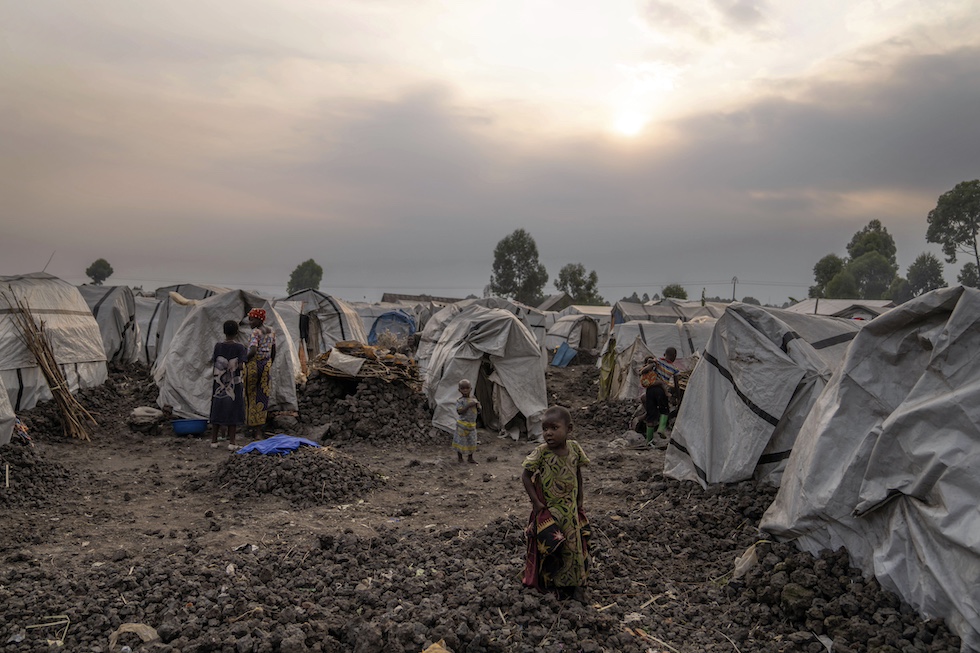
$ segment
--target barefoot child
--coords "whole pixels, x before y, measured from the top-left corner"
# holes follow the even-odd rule
[[[546,410],[543,421],[543,443],[528,455],[523,464],[523,483],[532,504],[532,514],[525,532],[528,539],[527,557],[523,582],[525,586],[556,592],[562,598],[572,597],[582,601],[588,570],[588,522],[582,509],[583,495],[582,467],[589,464],[589,460],[578,443],[567,439],[572,430],[571,415],[566,408],[554,406]]]
[[[478,464],[472,457],[477,448],[476,421],[481,402],[471,396],[472,388],[470,381],[462,379],[457,386],[461,396],[456,403],[457,414],[456,429],[452,445],[456,449],[459,463],[463,463],[463,454],[467,453],[467,462],[471,464]]]
[[[237,449],[236,441],[237,427],[245,423],[245,406],[242,375],[242,370],[247,354],[245,347],[237,341],[238,325],[235,321],[230,320],[223,323],[224,341],[216,343],[212,358],[213,369],[212,374],[213,379],[210,418],[212,426],[211,448],[217,448],[219,431],[222,426],[226,427],[229,441],[228,450]]]

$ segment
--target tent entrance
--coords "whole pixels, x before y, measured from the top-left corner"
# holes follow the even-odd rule
[[[489,378],[495,370],[488,354],[484,354],[481,360],[478,376],[476,380],[473,392],[475,397],[481,404],[481,410],[477,422],[478,426],[493,430],[499,431],[502,426],[497,418],[497,413],[494,403],[493,394],[494,382]]]

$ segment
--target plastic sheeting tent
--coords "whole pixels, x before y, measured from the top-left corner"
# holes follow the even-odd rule
[[[2,380],[0,380],[0,446],[7,444],[11,441],[13,432],[16,422],[16,416],[12,407]]]
[[[139,361],[151,368],[155,363],[157,356],[159,334],[162,329],[162,322],[166,314],[165,302],[154,297],[144,297],[140,296],[135,298],[136,319],[140,335]]]
[[[414,317],[403,311],[399,310],[385,312],[374,320],[368,335],[368,344],[377,345],[379,335],[387,332],[399,339],[410,342],[416,331],[416,325]]]
[[[157,362],[154,377],[160,391],[158,401],[159,406],[171,405],[179,416],[191,418],[209,418],[212,387],[212,358],[214,345],[224,339],[222,324],[229,319],[242,323],[251,308],[261,308],[267,311],[266,324],[275,331],[277,355],[271,371],[272,393],[270,397],[270,409],[276,411],[297,411],[297,402],[295,382],[299,368],[297,353],[282,318],[266,299],[243,291],[232,291],[200,300],[190,305],[189,311],[174,335],[172,344]],[[251,332],[246,322],[240,329],[239,341],[246,346]]]
[[[107,286],[83,285],[78,288],[99,326],[108,363],[127,365],[137,362],[140,358],[141,338],[136,313],[136,302],[132,289],[127,286]]]
[[[583,315],[569,315],[558,318],[548,330],[545,340],[545,346],[549,351],[553,351],[565,343],[572,349],[578,351],[583,349],[587,351],[599,349],[599,328],[597,322],[589,316]]]
[[[0,292],[26,303],[37,320],[44,320],[44,329],[69,388],[74,394],[78,389],[98,386],[105,382],[108,376],[105,352],[98,323],[76,287],[47,273],[33,273],[19,276],[0,277]],[[21,332],[14,320],[13,309],[0,297],[0,376],[14,411],[32,409],[37,403],[51,399],[52,395],[42,372],[33,356],[21,339]]]
[[[961,638],[963,651],[980,651],[980,513],[977,508],[980,483],[980,290],[954,286],[936,290],[906,302],[868,323],[853,341],[842,365],[814,406],[799,435],[774,502],[764,515],[759,528],[779,539],[792,539],[800,549],[816,554],[823,549],[846,548],[853,563],[928,618],[942,618]]]
[[[482,403],[482,420],[487,428],[500,431],[506,429],[515,440],[520,434],[515,418],[522,416],[529,439],[538,440],[542,433],[541,420],[547,405],[543,352],[528,328],[509,311],[469,305],[447,324],[434,348],[426,378],[426,390],[430,405],[434,407],[432,425],[448,433],[454,433],[457,417],[455,405],[459,396],[458,384],[461,379],[469,379],[474,386],[474,394]]]
[[[310,316],[309,335],[309,345],[315,355],[327,352],[337,341],[355,341],[367,344],[367,338],[362,319],[351,305],[342,300],[313,289],[307,289],[293,294],[281,300],[291,302],[302,302],[302,313]]]
[[[691,375],[665,457],[664,474],[682,480],[693,480],[703,485],[734,482],[755,477],[776,485],[804,419],[834,370],[840,365],[847,347],[860,328],[859,323],[835,318],[802,315],[735,302],[717,322],[701,359]]]

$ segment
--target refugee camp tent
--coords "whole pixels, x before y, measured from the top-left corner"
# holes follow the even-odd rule
[[[457,383],[464,378],[470,380],[474,387],[474,395],[482,403],[481,420],[487,429],[506,431],[516,440],[524,429],[531,440],[538,440],[542,434],[541,420],[547,407],[547,397],[542,352],[534,337],[519,318],[507,310],[472,304],[455,314],[442,331],[433,351],[425,382],[426,392],[434,411],[432,425],[448,433],[454,433],[457,415],[455,407],[459,395]]]
[[[205,299],[214,295],[229,292],[230,288],[206,284],[184,283],[161,287],[155,290],[154,295],[157,299],[164,300],[168,298],[173,291],[187,299],[194,300]]]
[[[44,328],[55,357],[71,391],[101,385],[107,378],[106,356],[98,323],[76,287],[54,276],[42,272],[16,276],[0,277],[0,291],[7,299],[0,295],[0,377],[15,412],[32,408],[38,403],[53,398],[49,387],[35,359],[22,340],[22,335],[14,316],[16,299],[26,304],[37,320],[44,320]]]
[[[574,300],[567,292],[561,292],[561,293],[547,297],[542,303],[537,306],[537,309],[544,312],[555,311],[560,311],[574,304]]]
[[[612,310],[610,306],[577,305],[573,305],[557,312],[557,318],[567,315],[586,315],[595,320],[599,328],[598,335],[600,346],[604,345],[610,334],[612,327]]]
[[[754,477],[776,485],[804,420],[831,375],[840,365],[848,345],[860,328],[860,323],[843,319],[804,315],[734,302],[717,322],[701,359],[691,375],[665,458],[664,474],[682,480],[693,480],[703,485],[734,482]]]
[[[825,299],[817,298],[809,298],[786,308],[785,310],[798,313],[830,316],[864,320],[871,320],[894,307],[894,302],[890,300]]]
[[[239,341],[246,346],[251,332],[245,318],[251,308],[263,308],[267,313],[265,324],[275,331],[277,355],[271,370],[271,382],[270,409],[277,411],[296,411],[298,406],[295,386],[299,365],[296,349],[281,317],[268,300],[247,292],[238,290],[212,296],[206,299],[194,301],[173,337],[172,344],[156,363],[154,378],[160,390],[158,400],[160,406],[170,405],[179,416],[190,418],[208,418],[210,413],[210,401],[212,390],[212,357],[215,343],[224,339],[221,326],[225,321],[232,320],[240,323]]]
[[[77,287],[99,325],[108,363],[124,365],[135,363],[140,359],[141,338],[136,313],[136,301],[132,289],[127,286],[107,286],[84,285]]]
[[[162,329],[162,322],[165,318],[166,310],[166,303],[162,300],[151,297],[137,296],[135,299],[136,319],[140,337],[139,361],[149,367],[153,366],[157,358],[158,342]]]
[[[340,299],[314,289],[306,289],[285,297],[282,301],[303,302],[302,312],[310,318],[310,347],[318,354],[327,352],[337,341],[355,341],[367,344],[367,335],[361,318],[351,305]]]
[[[613,325],[636,320],[640,320],[652,322],[673,323],[678,320],[689,321],[702,317],[718,318],[722,315],[727,305],[716,303],[684,302],[668,298],[655,303],[641,304],[629,302],[617,302],[612,309]]]
[[[11,441],[13,432],[16,422],[16,416],[10,402],[8,395],[1,379],[0,380],[0,446],[7,444]]]
[[[648,356],[661,358],[669,347],[674,347],[677,353],[675,367],[684,372],[690,370],[705,347],[717,321],[713,318],[698,318],[690,322],[677,321],[672,324],[641,321],[633,321],[615,325],[613,335],[604,346],[600,362],[600,399],[625,400],[635,399],[643,394],[639,372]],[[616,350],[612,365],[601,365],[611,345]]]
[[[798,437],[775,500],[764,515],[759,527],[780,540],[792,539],[800,549],[816,554],[823,549],[846,548],[853,564],[929,618],[942,618],[962,640],[962,651],[980,651],[980,512],[977,508],[980,481],[980,290],[959,286],[935,290],[904,303],[868,323],[855,338],[841,366],[813,408]]]
[[[588,351],[597,350],[599,345],[598,334],[598,325],[594,319],[585,315],[570,315],[559,317],[547,331],[545,346],[549,351],[553,351],[566,342],[570,348],[578,351],[583,350]]]
[[[374,320],[368,335],[368,344],[375,346],[378,342],[378,336],[387,333],[409,345],[416,331],[416,325],[414,317],[402,310],[394,310],[383,313]]]
[[[461,312],[474,305],[505,310],[518,317],[527,329],[532,332],[541,349],[540,354],[542,374],[546,366],[547,360],[543,344],[547,329],[547,315],[522,304],[498,297],[489,297],[476,299],[463,300],[443,308],[430,317],[422,330],[416,355],[416,360],[423,378],[427,378],[427,369],[435,348],[448,324]]]

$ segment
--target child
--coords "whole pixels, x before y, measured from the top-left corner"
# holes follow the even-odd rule
[[[567,439],[572,430],[571,416],[567,408],[554,406],[545,411],[543,423],[544,444],[539,445],[524,461],[523,483],[532,504],[532,513],[526,533],[528,540],[527,557],[523,582],[525,586],[554,591],[564,598],[583,599],[588,567],[588,522],[582,509],[583,497],[582,467],[589,464],[589,460],[578,443]]]
[[[467,453],[467,462],[471,464],[478,464],[472,457],[477,448],[476,421],[480,403],[477,399],[471,397],[472,387],[470,381],[463,379],[458,383],[458,389],[461,395],[456,402],[457,417],[455,434],[453,440],[452,447],[457,450],[458,463],[463,463],[463,453]]]
[[[230,319],[223,324],[224,341],[216,343],[212,358],[213,369],[212,374],[213,379],[210,418],[212,426],[211,448],[217,448],[219,431],[222,426],[226,427],[229,441],[228,450],[237,450],[236,439],[237,427],[245,423],[245,406],[242,374],[242,370],[247,354],[246,347],[237,341],[238,323]]]

